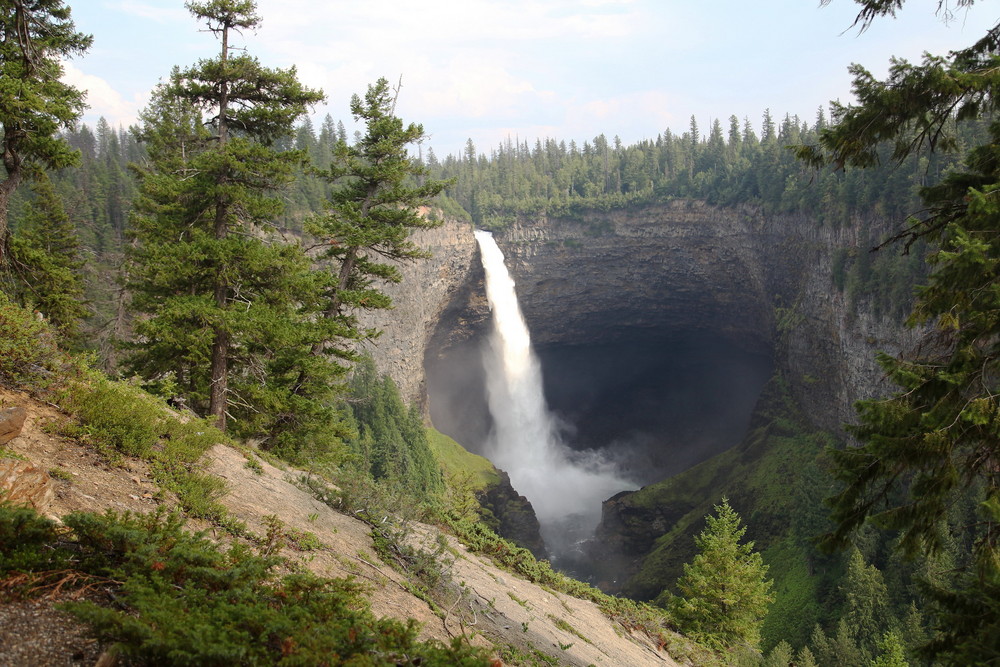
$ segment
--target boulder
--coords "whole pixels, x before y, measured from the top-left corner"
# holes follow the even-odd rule
[[[0,445],[6,444],[21,433],[27,413],[24,407],[9,407],[7,408],[0,408]]]
[[[0,497],[5,501],[20,505],[29,505],[41,513],[45,512],[54,497],[55,491],[55,482],[46,471],[28,462],[10,459],[0,460]]]

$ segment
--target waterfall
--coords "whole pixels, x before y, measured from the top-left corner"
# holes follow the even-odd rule
[[[489,232],[476,231],[486,278],[486,291],[493,317],[493,328],[485,354],[488,404],[493,421],[493,428],[486,448],[493,463],[509,475],[514,488],[532,503],[550,553],[557,558],[576,541],[591,536],[599,521],[602,501],[623,490],[634,489],[635,485],[618,477],[612,467],[595,456],[572,451],[563,441],[556,421],[549,411],[543,393],[541,369],[531,346],[530,336],[518,303],[514,283],[506,268],[502,252]]]

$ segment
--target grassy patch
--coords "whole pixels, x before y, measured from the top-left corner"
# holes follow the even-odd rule
[[[446,478],[468,476],[473,489],[477,491],[482,490],[499,481],[499,477],[496,472],[494,466],[485,458],[467,451],[456,441],[434,429],[427,429],[428,440],[431,450],[439,462]]]
[[[198,461],[209,448],[219,443],[230,443],[229,439],[207,420],[192,418],[184,423],[170,412],[164,402],[127,382],[111,380],[96,372],[91,372],[67,384],[55,397],[62,408],[75,418],[63,424],[62,433],[96,449],[112,464],[120,464],[126,455],[148,461],[153,478],[159,486],[176,494],[179,504],[189,516],[208,519],[223,526],[240,530],[240,525],[228,520],[226,510],[218,501],[226,492],[226,481],[201,471]]]
[[[795,646],[807,645],[814,625],[823,620],[818,599],[820,595],[820,579],[809,571],[809,552],[789,538],[773,545],[762,553],[765,562],[769,564],[769,574],[777,583],[774,590],[776,600],[769,609],[761,631],[763,639],[762,646],[767,649],[784,639]]]
[[[507,594],[510,599],[518,604],[523,607],[527,609],[529,608],[528,602],[522,599],[513,593],[508,590]]]
[[[593,644],[590,640],[573,627],[569,622],[564,619],[557,617],[552,614],[548,614],[547,616],[557,628],[575,636],[582,640],[588,644]]]

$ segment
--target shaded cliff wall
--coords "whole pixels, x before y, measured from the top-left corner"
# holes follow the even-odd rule
[[[836,431],[854,416],[853,402],[888,390],[873,356],[878,349],[893,353],[912,345],[915,336],[890,319],[872,316],[862,297],[854,309],[832,283],[832,257],[839,247],[859,248],[859,230],[885,224],[875,219],[836,230],[800,216],[769,216],[752,207],[722,208],[681,199],[668,204],[585,214],[574,219],[541,217],[521,220],[497,236],[515,280],[524,313],[536,346],[629,343],[640,339],[664,343],[708,335],[752,353],[771,355],[809,418],[820,428]],[[480,360],[479,346],[490,320],[472,228],[467,223],[449,222],[437,229],[420,231],[414,240],[431,251],[433,258],[403,265],[403,282],[387,288],[396,303],[393,310],[364,315],[363,324],[384,330],[380,338],[368,347],[379,369],[395,378],[405,398],[427,408],[428,390],[425,369],[447,356],[457,370],[440,382],[449,384],[455,419],[469,419],[473,433],[486,429],[475,386]]]
[[[831,229],[799,216],[769,216],[752,207],[720,208],[693,201],[675,201],[670,204],[584,215],[578,219],[525,220],[508,229],[499,237],[517,284],[523,308],[537,346],[583,341],[633,340],[637,332],[648,332],[661,340],[710,334],[748,351],[770,353],[808,415],[818,427],[836,431],[853,417],[853,401],[887,390],[873,357],[876,350],[894,351],[913,342],[897,321],[870,316],[863,297],[854,311],[833,284],[831,264],[837,248],[858,247],[861,225],[882,225],[878,220],[859,224],[857,228]]]

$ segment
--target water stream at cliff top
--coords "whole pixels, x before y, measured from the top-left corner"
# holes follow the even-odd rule
[[[620,477],[611,466],[595,454],[575,452],[563,443],[558,425],[548,409],[543,391],[540,365],[532,349],[529,333],[518,303],[514,282],[506,268],[503,255],[489,231],[476,231],[486,278],[486,290],[493,317],[493,326],[484,355],[488,403],[493,423],[486,449],[493,464],[508,473],[513,487],[530,501],[538,518],[547,548],[555,561],[569,554],[576,543],[591,536],[600,519],[602,501],[621,491],[635,489],[636,485]]]

